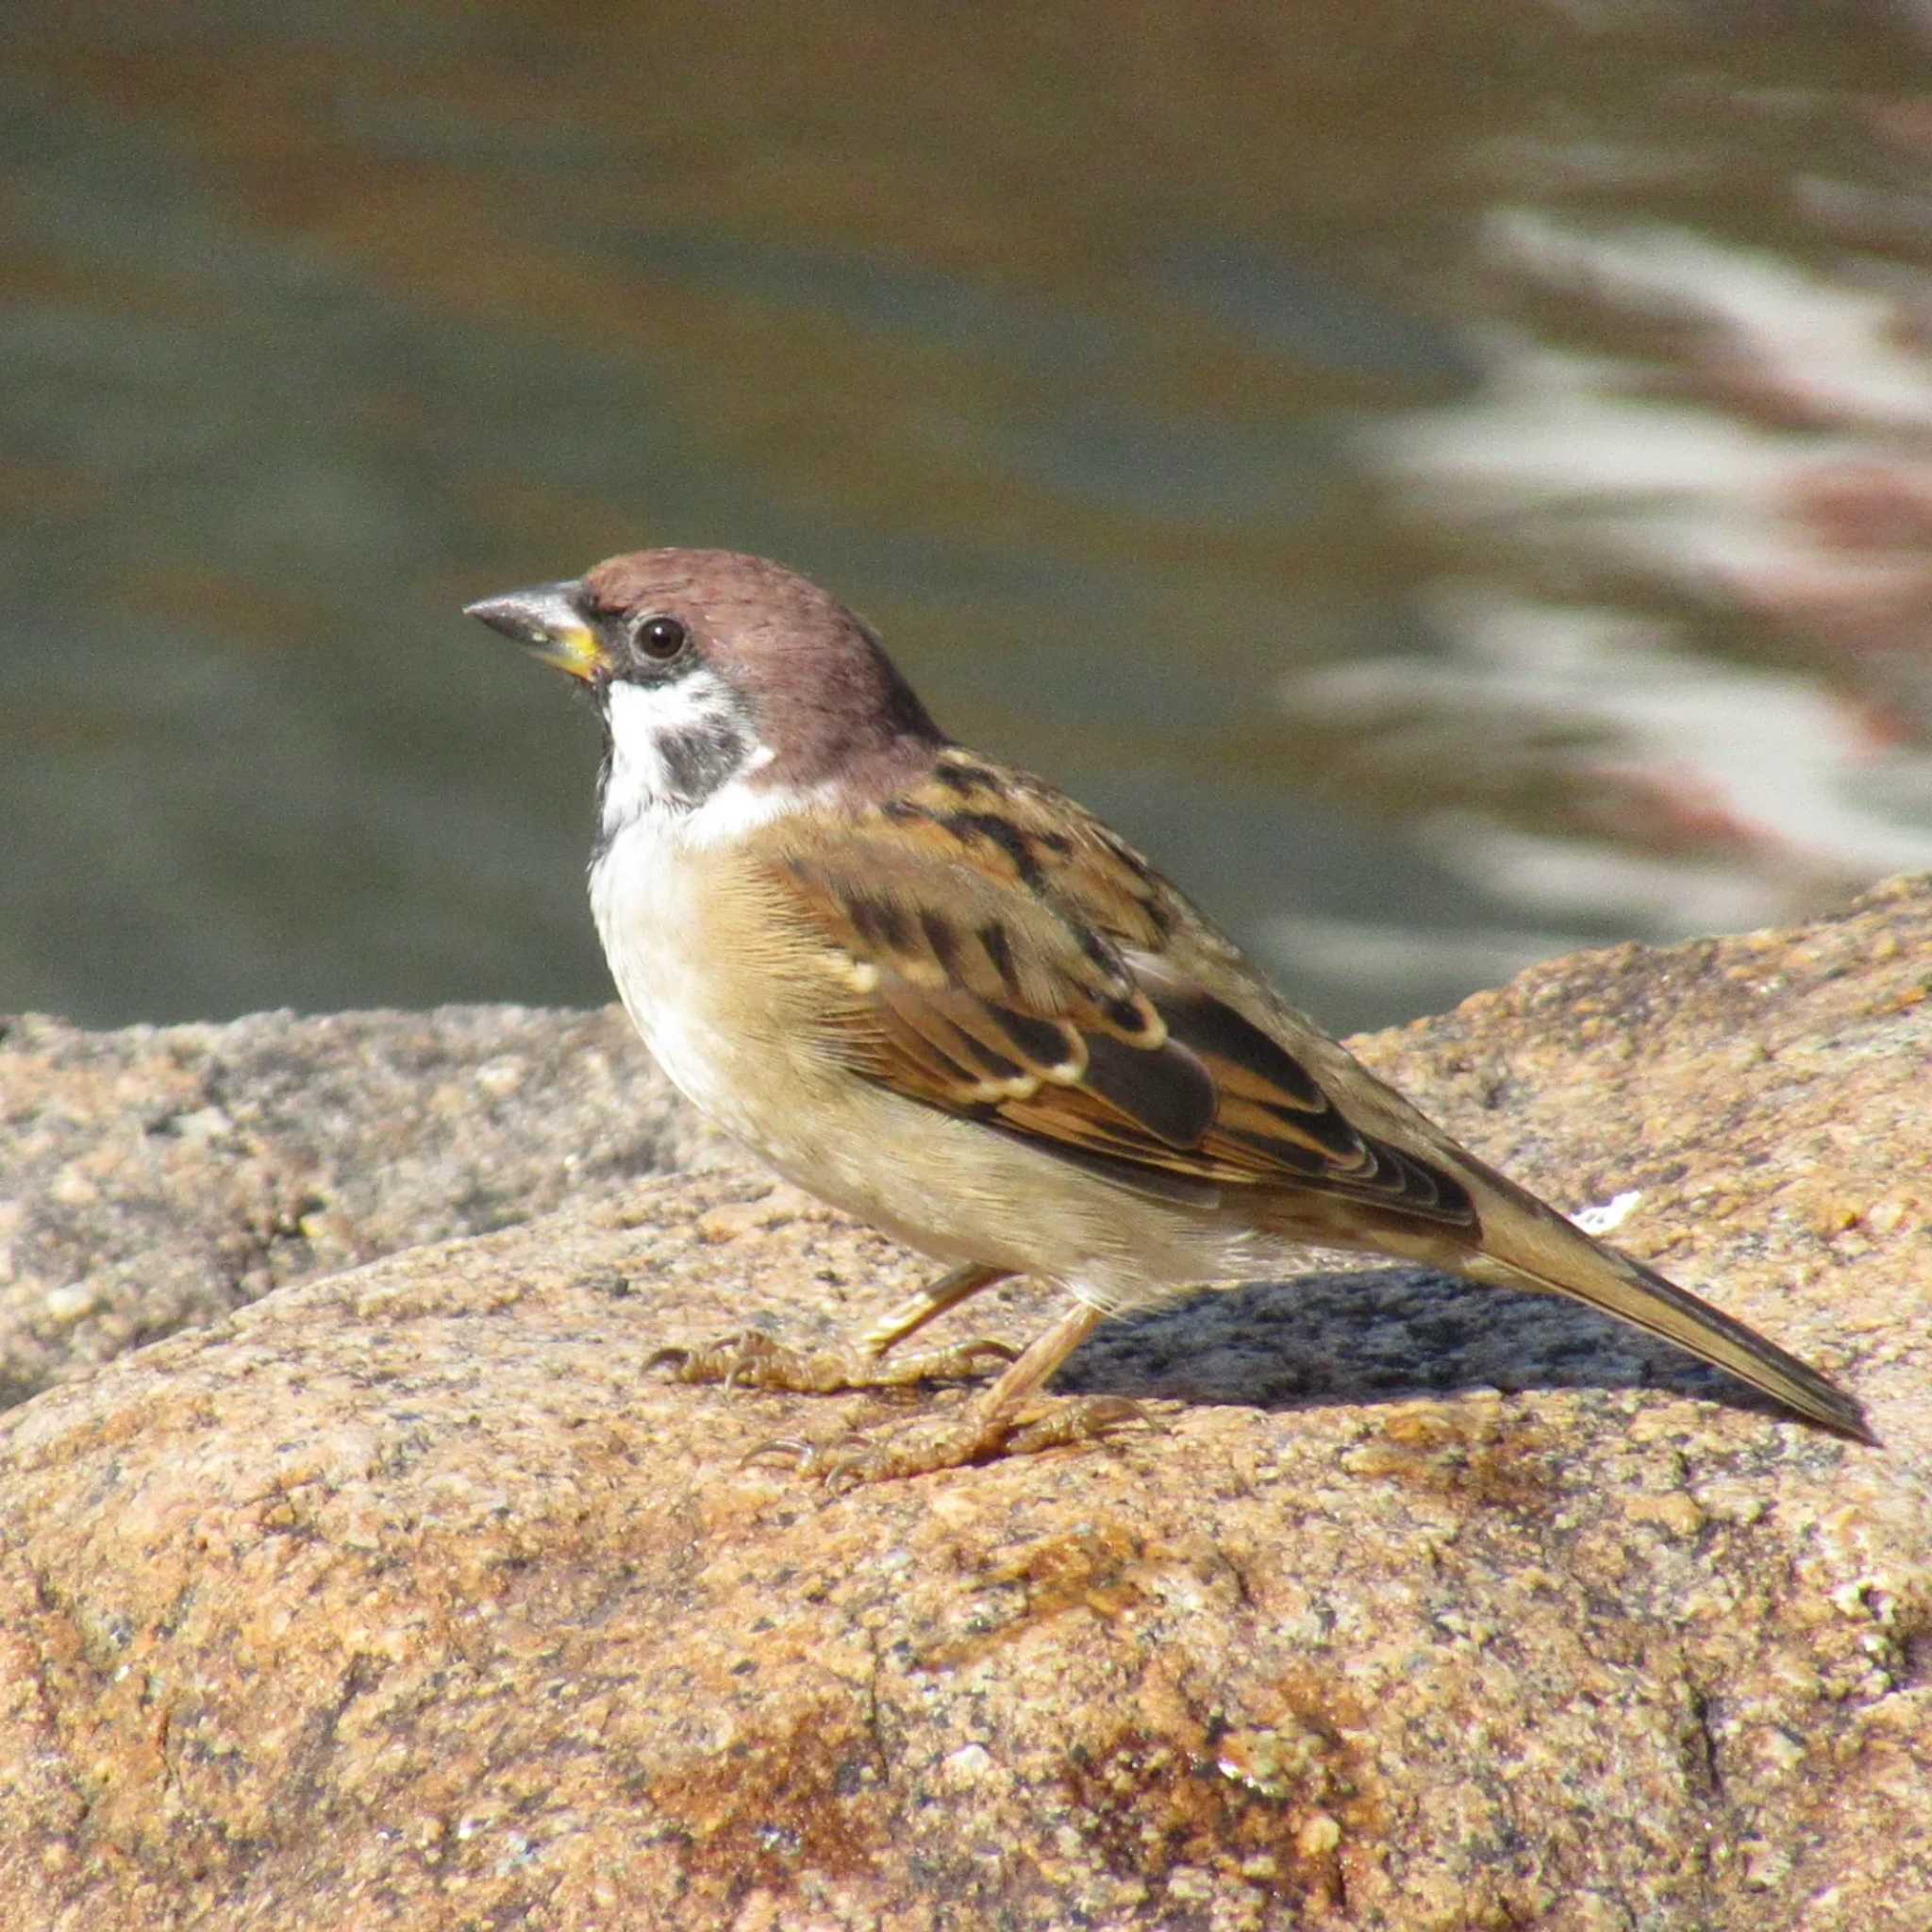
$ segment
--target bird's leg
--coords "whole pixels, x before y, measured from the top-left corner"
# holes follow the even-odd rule
[[[1120,1397],[1070,1398],[1057,1403],[1031,1422],[1020,1420],[1024,1407],[1104,1318],[1101,1310],[1078,1301],[1008,1364],[994,1385],[974,1400],[964,1417],[953,1414],[894,1429],[871,1440],[822,1445],[777,1441],[764,1448],[794,1456],[801,1474],[821,1476],[836,1488],[915,1475],[1095,1439],[1122,1423],[1142,1418],[1138,1405]]]
[[[879,1358],[928,1323],[985,1289],[1009,1277],[1011,1271],[969,1262],[952,1270],[944,1276],[896,1304],[860,1332],[857,1345],[859,1352]]]
[[[990,1360],[1014,1363],[1016,1352],[1006,1343],[981,1339],[914,1354],[887,1364],[882,1358],[898,1343],[940,1315],[1011,1273],[980,1264],[965,1264],[894,1306],[862,1332],[854,1345],[812,1352],[794,1348],[754,1330],[741,1331],[705,1344],[662,1347],[651,1356],[646,1368],[667,1368],[677,1382],[724,1384],[793,1392],[821,1393],[908,1386],[926,1381],[971,1378],[982,1373]]]

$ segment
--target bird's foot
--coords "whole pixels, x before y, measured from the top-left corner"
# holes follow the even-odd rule
[[[991,1364],[1011,1363],[1018,1352],[1007,1344],[985,1337],[942,1349],[924,1350],[888,1361],[867,1348],[806,1351],[779,1341],[757,1330],[743,1330],[702,1344],[659,1347],[647,1360],[646,1369],[664,1369],[674,1381],[803,1393],[827,1393],[907,1387],[923,1383],[976,1378]]]
[[[926,1419],[869,1436],[816,1444],[791,1440],[771,1441],[749,1453],[745,1461],[774,1455],[790,1457],[800,1474],[840,1491],[1101,1440],[1126,1424],[1154,1422],[1142,1406],[1121,1396],[1058,1398],[1032,1416],[979,1399],[967,1414]]]

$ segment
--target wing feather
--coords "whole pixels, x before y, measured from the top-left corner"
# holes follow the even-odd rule
[[[1051,787],[948,749],[931,776],[823,841],[777,820],[768,834],[770,881],[817,955],[834,966],[824,1022],[832,1048],[860,1074],[927,1105],[981,1118],[1035,1144],[1143,1187],[1318,1191],[1453,1228],[1475,1225],[1468,1192],[1446,1172],[1352,1123],[1294,1046],[1291,1015],[1267,1025],[1276,1003],[1236,953],[1131,849]]]

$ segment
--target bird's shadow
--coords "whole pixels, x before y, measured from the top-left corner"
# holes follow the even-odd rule
[[[1593,1309],[1564,1298],[1476,1285],[1424,1267],[1398,1266],[1312,1274],[1196,1293],[1123,1314],[1100,1327],[1069,1362],[1053,1386],[1059,1391],[1283,1409],[1403,1400],[1468,1389],[1654,1388],[1757,1414],[1788,1415],[1781,1406],[1724,1372]]]

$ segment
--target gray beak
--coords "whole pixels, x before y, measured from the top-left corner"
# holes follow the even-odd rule
[[[577,580],[566,580],[506,593],[468,605],[463,612],[524,646],[543,662],[587,683],[609,668],[609,658],[576,605],[581,587]]]

